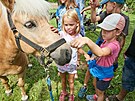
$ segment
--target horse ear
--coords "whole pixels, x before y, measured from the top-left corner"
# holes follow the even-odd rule
[[[3,4],[4,6],[5,4],[5,7],[9,9],[11,12],[13,9],[15,0],[0,0]]]

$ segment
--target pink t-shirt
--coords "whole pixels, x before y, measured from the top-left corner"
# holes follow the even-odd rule
[[[102,48],[107,47],[111,49],[111,54],[107,56],[100,57],[97,61],[97,63],[96,61],[97,65],[107,67],[112,66],[114,62],[117,58],[120,51],[120,45],[118,41],[114,41],[110,43],[106,43],[106,41],[104,41],[101,45],[100,47]]]

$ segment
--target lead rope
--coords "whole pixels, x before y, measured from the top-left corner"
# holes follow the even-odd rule
[[[52,101],[54,101],[54,98],[52,92],[52,88],[50,76],[49,72],[50,74],[49,69],[49,63],[50,65],[53,61],[53,60],[49,58],[46,63],[44,63],[45,57],[44,55],[41,55],[40,60],[42,61],[40,62],[44,68],[45,72],[47,76],[46,77],[46,81],[48,88],[51,100]]]

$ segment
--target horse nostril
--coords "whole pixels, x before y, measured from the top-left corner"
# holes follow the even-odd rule
[[[66,62],[69,63],[71,59],[71,52],[70,54],[69,49],[68,51],[66,48],[65,53]]]
[[[60,52],[60,54],[62,54],[60,58],[60,61],[58,62],[59,66],[60,64],[61,66],[66,64],[70,62],[71,58],[71,54],[72,52],[67,49],[61,49]]]

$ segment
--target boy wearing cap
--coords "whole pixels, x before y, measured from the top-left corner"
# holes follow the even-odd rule
[[[91,21],[95,23],[95,22],[99,22],[100,23],[109,15],[113,13],[118,13],[122,15],[125,19],[125,26],[122,32],[124,32],[121,35],[121,37],[119,37],[121,49],[122,51],[122,46],[123,48],[125,42],[125,38],[128,34],[129,19],[130,18],[122,13],[121,14],[121,10],[124,4],[124,0],[102,0],[100,3],[101,5],[106,4],[106,11],[105,11],[99,15],[97,17],[96,12],[96,7],[97,7],[99,3],[97,2],[93,2],[89,3],[91,4]],[[78,95],[80,98],[84,97],[85,93],[87,89],[87,82],[88,84],[90,73],[89,75],[88,69],[85,75],[84,86],[80,88],[80,90],[78,94]],[[99,47],[103,41],[101,33],[102,33],[102,31],[101,29],[100,36],[96,42],[97,45],[98,43]],[[117,59],[116,60],[114,63],[114,72],[118,66]],[[88,54],[91,55],[91,51],[88,51]],[[96,83],[94,80],[93,85],[96,85]],[[87,95],[90,97],[90,96],[92,97],[91,95]]]
[[[72,47],[79,48],[83,46],[84,44],[88,45],[88,46],[95,56],[97,56],[96,61],[95,59],[93,60],[88,61],[90,75],[94,76],[96,79],[96,84],[95,88],[97,95],[97,101],[104,101],[104,92],[108,87],[110,83],[110,82],[114,75],[113,72],[113,68],[114,68],[113,64],[115,60],[118,56],[120,49],[120,45],[117,39],[121,33],[125,25],[125,21],[124,17],[119,14],[114,13],[106,17],[102,23],[98,25],[98,26],[102,28],[102,36],[104,40],[100,47],[96,44],[90,39],[87,37],[83,37],[75,39],[71,44]]]

